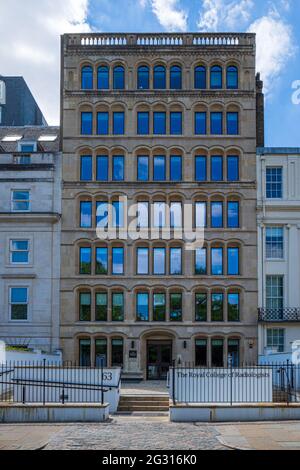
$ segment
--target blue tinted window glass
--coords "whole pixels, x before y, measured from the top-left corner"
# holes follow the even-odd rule
[[[125,162],[124,156],[114,156],[113,159],[113,172],[112,176],[114,181],[123,181],[124,179],[124,160]]]
[[[137,117],[137,133],[140,135],[145,135],[149,134],[149,112],[138,112]]]
[[[228,275],[238,275],[239,273],[239,249],[237,248],[228,248],[227,254],[228,264]]]
[[[223,249],[221,248],[212,248],[211,251],[211,269],[212,275],[223,275]]]
[[[206,68],[203,66],[199,66],[195,68],[194,81],[194,85],[195,89],[206,89],[207,85],[206,80]]]
[[[162,134],[162,135],[166,134],[166,113],[164,112],[154,112],[153,117],[153,124],[154,128],[153,133],[157,135],[158,134]]]
[[[113,88],[116,89],[124,89],[125,87],[125,74],[124,69],[122,66],[118,66],[114,68],[113,75]]]
[[[198,135],[206,135],[207,131],[207,125],[206,120],[207,122],[207,116],[206,112],[195,112],[195,134]]]
[[[164,66],[157,66],[155,67],[154,68],[154,89],[165,89],[166,87],[166,70]]]
[[[106,66],[100,66],[98,69],[98,83],[97,85],[98,89],[109,89],[109,68]]]
[[[136,307],[136,316],[138,321],[149,321],[149,297],[148,293],[139,293],[137,294]]]
[[[173,89],[181,89],[182,87],[182,74],[181,67],[177,66],[172,66],[170,72],[170,88]]]
[[[210,79],[210,87],[213,89],[222,89],[222,68],[219,66],[214,66],[211,68]]]
[[[81,79],[81,88],[85,90],[88,90],[93,89],[93,71],[92,67],[88,66],[86,66],[82,68]]]
[[[107,227],[108,225],[108,203],[104,201],[97,201],[96,206],[96,223],[97,227],[102,228]]]
[[[93,131],[93,116],[92,112],[82,112],[81,115],[81,134],[84,135],[92,135]]]
[[[182,179],[182,158],[181,156],[171,155],[170,160],[170,180],[173,181],[181,181]]]
[[[80,250],[80,274],[91,274],[91,248],[87,247],[81,247]]]
[[[206,227],[207,223],[206,208],[206,202],[196,202],[195,205],[195,222],[196,228],[202,228]]]
[[[239,157],[237,156],[233,156],[233,155],[227,157],[227,180],[230,181],[238,181],[239,179]]]
[[[195,180],[198,181],[206,181],[207,179],[207,160],[206,156],[196,156],[195,159]]]
[[[227,75],[226,79],[227,85],[227,89],[237,89],[238,87],[238,71],[237,67],[233,66],[229,66],[228,68],[227,66]]]
[[[207,265],[206,248],[197,248],[195,252],[195,274],[198,275],[205,275],[207,272]]]
[[[171,112],[170,115],[170,134],[175,135],[181,135],[182,133],[182,113],[180,112]]]
[[[223,116],[222,112],[212,112],[211,115],[211,134],[214,135],[222,135],[223,133]]]
[[[113,227],[123,227],[124,225],[124,206],[123,202],[115,201],[117,202],[113,202],[112,206],[113,212],[113,218],[112,216],[113,222]]]
[[[114,112],[113,115],[113,134],[116,135],[122,135],[124,134],[125,126],[125,119],[124,112]]]
[[[211,180],[214,181],[222,181],[223,179],[223,160],[222,156],[212,156],[211,159]]]
[[[26,288],[21,288],[17,287],[19,288],[11,288],[11,302],[14,303],[27,303],[28,293],[28,289]]]
[[[228,321],[239,321],[239,316],[240,318],[239,311],[239,304],[240,302],[239,297],[239,293],[229,293],[227,299],[228,297]]]
[[[141,66],[138,68],[137,87],[139,89],[149,89],[149,67],[145,66]]]
[[[92,225],[92,202],[88,201],[82,201],[80,204],[80,227],[85,228],[90,228]]]
[[[138,248],[137,251],[137,274],[148,274],[149,272],[149,249],[147,248]]]
[[[109,113],[107,112],[98,112],[97,115],[97,134],[100,135],[108,135],[109,133]]]
[[[156,275],[164,275],[165,273],[165,248],[154,248],[153,251],[153,274]]]
[[[119,248],[114,247],[112,250],[112,274],[117,275],[124,274],[124,250],[125,249],[117,247]]]
[[[107,274],[108,272],[108,249],[104,247],[97,247],[96,250],[96,274],[99,275]]]
[[[154,181],[165,181],[166,177],[166,160],[164,156],[154,156],[153,160],[154,164],[154,166],[153,177]]]
[[[182,272],[182,255],[181,248],[170,248],[170,275],[180,275]]]
[[[91,181],[92,179],[92,156],[81,156],[81,163],[80,180],[83,181]]]
[[[223,203],[221,202],[212,202],[211,205],[211,227],[214,228],[222,228],[223,226]]]
[[[239,226],[239,202],[233,201],[229,201],[227,205],[227,224],[228,228],[238,228]]]
[[[148,181],[149,179],[149,157],[147,156],[138,156],[138,160],[137,175],[137,179],[140,181]]]
[[[227,134],[230,135],[237,135],[239,132],[239,116],[238,112],[228,112],[227,115]]]
[[[108,156],[97,156],[97,177],[96,175],[97,181],[108,181]]]

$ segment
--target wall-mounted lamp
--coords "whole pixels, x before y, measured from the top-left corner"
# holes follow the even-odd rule
[[[133,341],[131,341],[131,349],[134,349],[135,347],[135,342]]]
[[[184,340],[183,343],[183,349],[187,349],[187,341]]]

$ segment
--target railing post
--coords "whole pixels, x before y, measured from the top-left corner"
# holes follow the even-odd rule
[[[22,403],[25,404],[26,402],[26,388],[27,387],[23,386],[22,391]]]
[[[45,397],[46,389],[46,360],[44,357],[43,362],[43,405],[45,406],[46,401]]]
[[[176,401],[175,386],[175,361],[173,361],[172,366],[172,397],[173,405],[176,405]]]
[[[104,365],[104,359],[102,356],[100,359],[100,365],[101,381],[101,403],[103,406],[104,402],[104,398],[103,381]]]

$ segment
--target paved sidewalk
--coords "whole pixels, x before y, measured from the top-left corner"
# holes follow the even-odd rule
[[[47,425],[39,424],[35,425],[27,424],[18,424],[14,425],[8,424],[0,424],[0,450],[36,450],[40,449],[46,445],[51,437],[63,428],[58,425]]]
[[[139,383],[122,383],[121,391],[121,395],[169,395],[169,390],[167,387],[167,381],[143,381]]]

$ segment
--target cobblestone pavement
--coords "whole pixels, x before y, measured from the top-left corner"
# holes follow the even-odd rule
[[[213,449],[217,450],[226,449],[217,438],[217,432],[213,426],[202,424],[192,424],[170,423],[168,417],[152,418],[125,417],[116,416],[109,423],[105,423],[80,425],[71,425],[67,426],[50,438],[49,442],[45,450],[148,450],[208,450]]]

